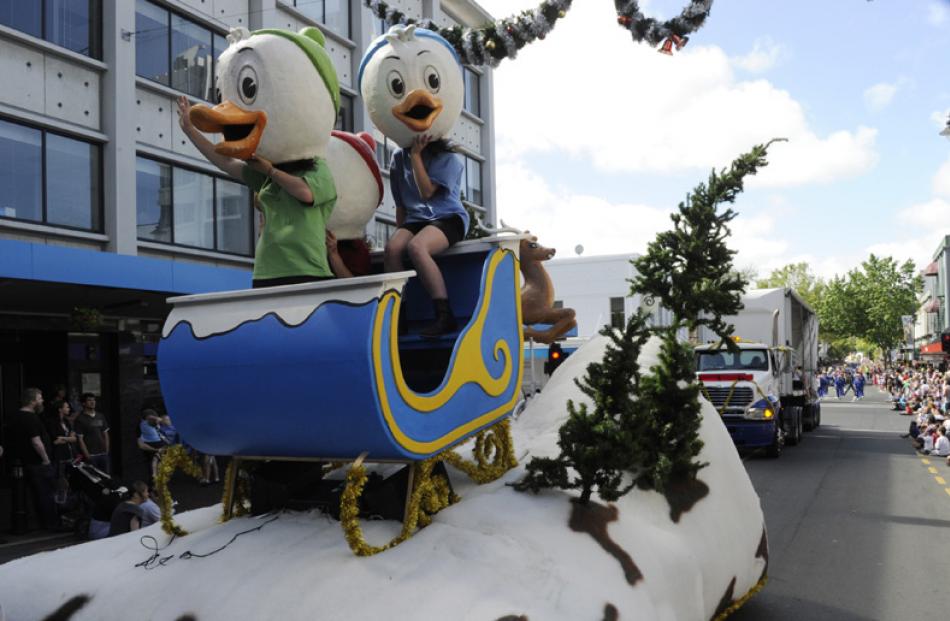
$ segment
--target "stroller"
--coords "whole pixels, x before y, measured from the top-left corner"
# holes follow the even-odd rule
[[[97,539],[108,535],[112,514],[116,506],[130,497],[129,489],[121,484],[106,473],[91,464],[75,460],[67,465],[67,477],[71,488],[75,494],[75,509],[73,513],[73,524],[76,535],[82,538]]]

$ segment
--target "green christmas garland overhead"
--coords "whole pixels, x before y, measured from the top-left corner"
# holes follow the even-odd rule
[[[662,44],[661,52],[671,55],[673,47],[680,50],[688,40],[688,36],[702,27],[710,12],[713,0],[692,0],[686,8],[676,17],[664,22],[660,22],[653,18],[646,17],[640,9],[638,0],[614,0],[618,16],[617,20],[620,25],[629,31],[636,42],[647,42],[655,46]]]
[[[398,24],[414,24],[438,33],[453,45],[464,64],[497,66],[503,59],[515,57],[520,49],[538,39],[544,39],[553,28],[557,20],[564,17],[571,6],[573,0],[544,0],[537,8],[493,22],[478,28],[465,28],[458,26],[443,28],[431,20],[415,20],[382,0],[363,0],[365,4],[375,16],[382,19],[390,26]]]

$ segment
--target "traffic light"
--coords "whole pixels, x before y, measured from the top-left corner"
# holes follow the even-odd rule
[[[942,351],[946,353],[946,352],[950,352],[950,331],[946,331],[941,334],[941,341]]]
[[[566,358],[568,354],[563,351],[560,344],[556,343],[552,343],[549,347],[548,352],[548,358],[544,366],[544,374],[551,375]]]

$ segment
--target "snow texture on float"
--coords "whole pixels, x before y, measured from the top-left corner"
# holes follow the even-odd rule
[[[511,614],[532,620],[601,619],[614,612],[623,620],[707,620],[754,587],[768,568],[763,516],[758,498],[716,410],[704,402],[700,435],[706,446],[698,458],[711,464],[698,473],[711,492],[674,523],[663,495],[635,490],[615,504],[617,520],[606,522],[607,549],[588,533],[571,530],[571,495],[555,490],[536,495],[517,492],[505,485],[523,476],[522,466],[492,484],[478,486],[452,475],[462,501],[437,514],[432,524],[395,549],[369,558],[354,557],[344,540],[339,523],[317,513],[286,513],[208,558],[180,559],[182,552],[205,553],[226,544],[235,534],[265,523],[263,518],[242,518],[218,525],[219,506],[190,512],[175,517],[192,535],[174,541],[162,554],[176,556],[165,565],[148,571],[134,566],[151,555],[138,541],[142,534],[152,535],[163,545],[169,540],[156,525],[143,531],[25,558],[0,566],[0,602],[8,620],[40,619],[78,594],[91,597],[76,619],[176,618],[189,613],[198,621],[241,619],[439,619],[496,620]],[[583,374],[588,363],[602,358],[607,340],[596,338],[566,360],[513,426],[519,459],[524,463],[529,455],[556,455],[557,431],[566,415],[565,400],[586,400],[572,381]],[[363,522],[368,541],[387,541],[400,527],[394,522]],[[656,361],[657,341],[647,344],[639,362],[646,369]]]

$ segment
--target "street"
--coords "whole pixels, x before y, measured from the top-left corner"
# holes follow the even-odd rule
[[[801,445],[787,448],[777,461],[756,455],[746,457],[745,464],[762,502],[768,529],[770,553],[769,580],[765,588],[732,617],[738,621],[767,620],[849,621],[945,618],[947,601],[945,572],[950,555],[946,537],[950,523],[950,468],[940,459],[919,456],[899,434],[907,431],[910,417],[897,415],[880,391],[870,386],[867,397],[859,403],[831,398],[822,403],[822,427],[805,435]]]

